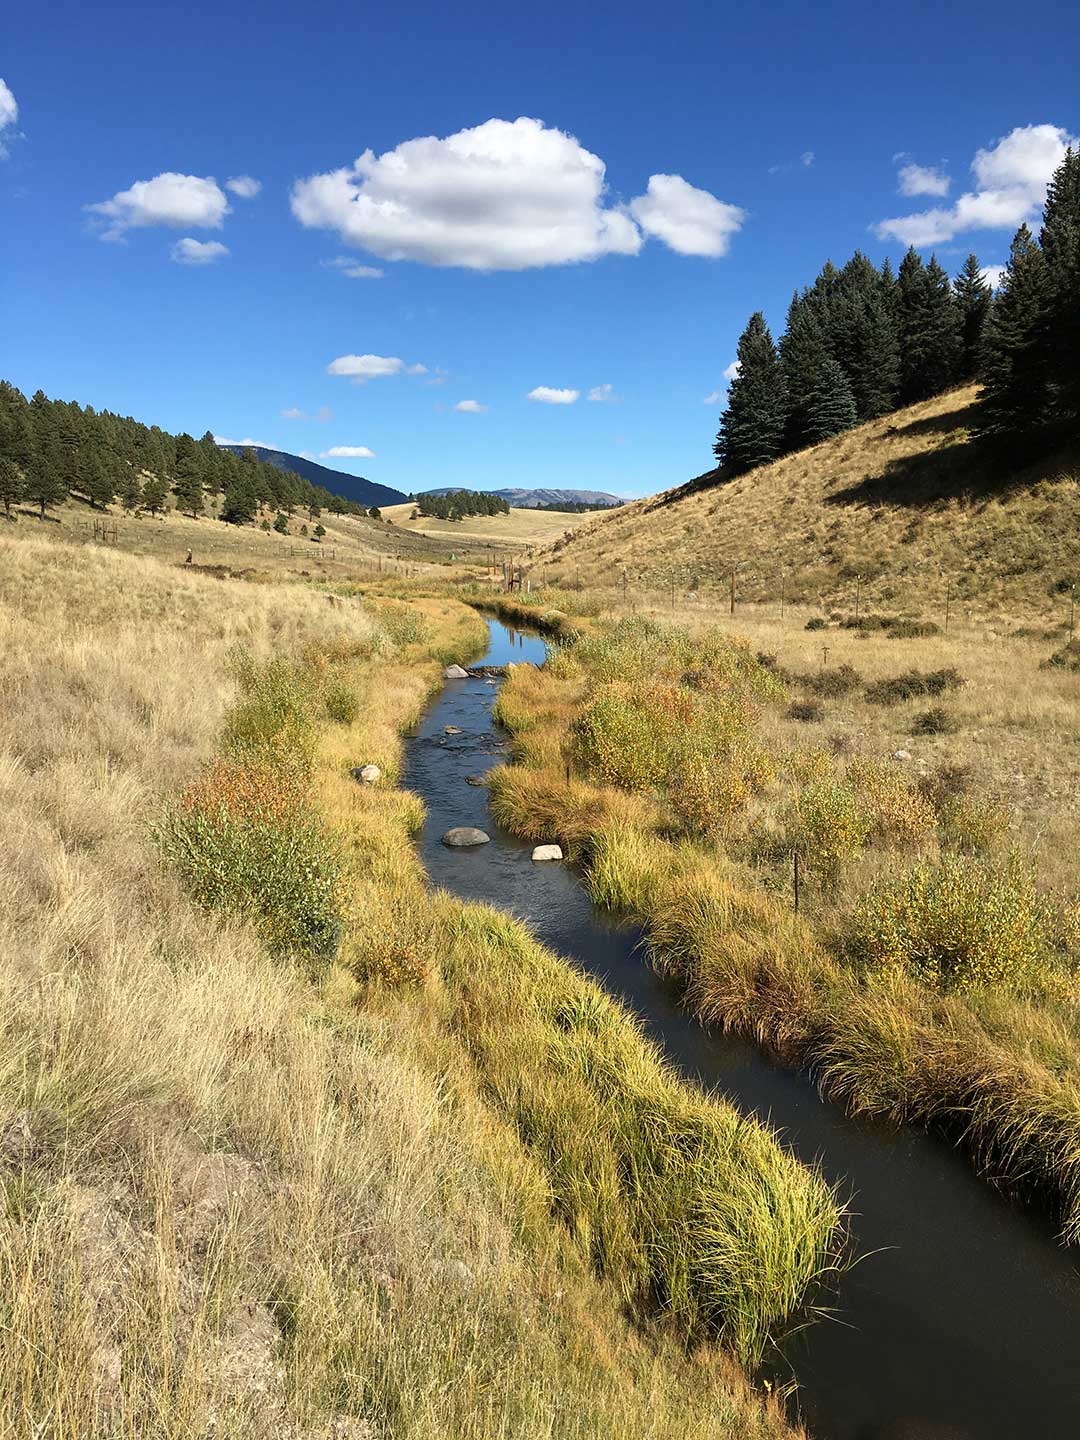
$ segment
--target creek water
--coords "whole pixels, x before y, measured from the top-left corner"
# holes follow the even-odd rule
[[[463,898],[486,901],[518,917],[547,946],[569,959],[632,1009],[681,1075],[774,1125],[784,1144],[835,1182],[850,1205],[855,1252],[863,1258],[842,1276],[829,1314],[782,1341],[772,1372],[798,1381],[797,1405],[815,1440],[1011,1440],[1021,1437],[1080,1437],[1080,1266],[1076,1252],[1060,1247],[1048,1218],[1013,1204],[974,1174],[967,1161],[941,1138],[849,1117],[819,1095],[807,1078],[775,1067],[754,1045],[703,1028],[645,962],[637,931],[620,927],[592,905],[572,866],[531,862],[532,845],[498,828],[488,812],[487,789],[466,783],[506,759],[507,742],[490,717],[498,686],[483,677],[448,682],[408,743],[403,783],[424,799],[428,815],[419,846],[430,880]],[[544,662],[543,640],[489,620],[490,644],[482,663]],[[476,825],[491,835],[491,843],[468,851],[442,845],[441,834],[456,825]]]

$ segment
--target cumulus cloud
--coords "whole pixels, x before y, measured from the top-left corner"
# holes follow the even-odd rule
[[[421,375],[426,373],[426,367],[418,364],[408,365],[398,357],[387,357],[369,354],[359,355],[351,354],[335,358],[327,367],[327,374],[351,378],[357,384],[363,384],[372,379],[402,374]]]
[[[344,459],[372,459],[376,458],[375,452],[364,446],[353,446],[341,445],[332,447],[320,454],[321,459],[333,458]]]
[[[803,152],[800,158],[801,165],[805,168],[811,167],[814,163],[816,158],[815,153],[811,149]]]
[[[278,448],[267,442],[248,437],[238,440],[220,436],[215,434],[213,438],[216,444],[223,447],[230,446],[275,450]]]
[[[527,397],[530,401],[554,405],[566,405],[574,403],[579,397],[581,392],[577,389],[561,388],[554,388],[546,386],[539,386],[530,391]]]
[[[306,412],[298,408],[290,408],[280,411],[281,418],[292,420],[305,420],[309,417]]]
[[[229,255],[230,251],[223,243],[215,241],[202,242],[190,237],[185,237],[176,242],[170,249],[170,258],[176,263],[188,266],[203,266],[215,263]]]
[[[379,268],[360,264],[348,257],[336,257],[332,259],[326,259],[321,262],[324,268],[335,269],[348,278],[359,279],[379,279],[384,278],[385,272]]]
[[[456,403],[453,408],[456,412],[473,414],[486,413],[489,407],[473,399],[466,399]]]
[[[230,178],[226,181],[225,188],[240,198],[245,199],[253,199],[259,194],[262,188],[261,182],[248,175],[243,175]]]
[[[1006,265],[988,265],[983,267],[980,272],[981,276],[993,290],[1000,289],[1006,270]]]
[[[703,403],[710,405],[726,401],[727,393],[727,388],[740,371],[740,363],[736,358],[722,372],[723,379],[728,383],[723,387],[718,387],[705,398]]]
[[[315,420],[321,422],[328,422],[334,418],[333,412],[329,406],[323,405],[313,416],[302,409],[295,407],[285,409],[280,412],[281,417],[290,420]]]
[[[694,187],[678,175],[652,175],[646,194],[632,201],[629,208],[644,232],[657,237],[679,254],[713,257],[726,255],[732,236],[740,230],[746,213],[738,207],[721,202],[708,192]]]
[[[600,403],[616,401],[619,397],[615,395],[613,386],[610,382],[592,387],[589,391],[587,397],[587,401]]]
[[[943,197],[948,193],[951,183],[951,178],[939,168],[923,166],[913,162],[909,162],[900,166],[898,173],[898,192],[907,197],[923,195]]]
[[[139,181],[110,199],[83,207],[91,214],[104,222],[103,239],[120,239],[128,229],[152,226],[179,228],[220,228],[230,208],[226,196],[213,178],[165,172],[149,180]]]
[[[0,158],[6,157],[7,151],[2,132],[14,125],[18,117],[18,106],[15,96],[4,80],[0,77]]]
[[[443,138],[429,136],[406,141],[378,157],[368,149],[350,166],[308,177],[294,184],[291,200],[293,214],[305,227],[331,229],[346,243],[386,259],[488,271],[513,270],[594,260],[609,254],[637,255],[643,243],[642,229],[684,254],[725,254],[728,234],[742,222],[742,212],[693,187],[679,176],[651,176],[648,193],[627,206],[609,201],[605,163],[571,135],[529,117],[511,121],[493,119]]]
[[[976,188],[959,196],[953,206],[937,208],[878,222],[872,228],[881,240],[893,239],[907,245],[926,246],[945,242],[965,231],[1000,228],[1012,229],[1033,218],[1044,200],[1047,183],[1064,156],[1067,145],[1079,142],[1060,127],[1042,124],[1018,127],[988,149],[979,149],[971,165]]]

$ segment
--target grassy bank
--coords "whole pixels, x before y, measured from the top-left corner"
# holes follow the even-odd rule
[[[1075,897],[1055,890],[992,819],[995,806],[977,791],[918,783],[898,762],[787,743],[775,720],[791,702],[791,682],[746,645],[713,631],[695,635],[648,621],[604,622],[540,670],[514,668],[499,697],[498,716],[514,733],[516,763],[493,776],[492,805],[498,821],[535,840],[561,839],[583,863],[596,900],[633,914],[644,924],[654,963],[681,982],[688,1001],[704,1019],[755,1038],[788,1064],[808,1070],[826,1091],[854,1110],[942,1128],[960,1141],[985,1173],[1023,1193],[1037,1193],[1057,1206],[1069,1241],[1080,1235],[1080,1057]],[[791,864],[797,849],[803,866],[803,915],[792,914]]]
[[[753,1393],[730,1351],[750,1357],[822,1263],[835,1216],[828,1192],[764,1136],[676,1085],[621,1013],[499,915],[428,895],[410,839],[422,812],[395,785],[402,727],[417,713],[449,648],[464,656],[478,643],[476,615],[451,601],[392,606],[322,595],[303,585],[247,585],[186,574],[149,559],[23,540],[3,545],[0,778],[7,883],[0,904],[4,1042],[0,1067],[0,1321],[0,1434],[287,1437],[789,1436],[779,1410]],[[384,769],[378,785],[357,786],[347,769],[371,761]],[[582,1154],[584,1133],[607,1140]]]

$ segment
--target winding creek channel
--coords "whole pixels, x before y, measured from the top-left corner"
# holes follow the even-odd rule
[[[1080,1259],[1059,1245],[1049,1219],[1012,1203],[975,1175],[966,1159],[936,1137],[849,1117],[819,1096],[808,1078],[776,1068],[752,1045],[701,1027],[645,962],[636,930],[620,928],[592,905],[572,866],[531,862],[532,845],[496,827],[488,812],[487,789],[466,782],[506,759],[506,741],[491,721],[498,686],[481,677],[447,682],[408,743],[404,781],[428,806],[421,851],[431,881],[464,898],[488,902],[520,918],[544,944],[571,960],[629,1007],[684,1078],[726,1096],[736,1107],[770,1122],[799,1157],[820,1167],[850,1201],[855,1249],[864,1258],[842,1277],[833,1315],[799,1330],[783,1344],[783,1363],[798,1380],[798,1404],[814,1440],[1015,1440],[1019,1437],[1080,1437]],[[490,644],[482,663],[544,662],[544,641],[489,620]],[[440,842],[445,830],[471,824],[489,833],[492,843],[470,850],[450,850]]]

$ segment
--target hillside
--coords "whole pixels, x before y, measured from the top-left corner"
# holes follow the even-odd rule
[[[360,477],[327,467],[295,454],[258,446],[222,445],[221,448],[239,456],[252,449],[259,460],[285,471],[290,471],[334,493],[368,507],[397,504],[406,500],[404,493]]]
[[[586,504],[601,508],[620,506],[624,503],[621,498],[608,492],[581,489],[521,488],[508,487],[494,490],[493,494],[505,500],[514,508],[527,509],[541,506]],[[449,486],[430,489],[420,493],[438,496],[452,494],[464,487]]]
[[[884,417],[719,485],[707,478],[605,514],[569,539],[555,542],[542,556],[550,578],[574,585],[623,587],[627,590],[727,595],[734,568],[739,600],[780,601],[782,580],[787,600],[846,609],[874,607],[940,618],[947,596],[974,616],[1002,610],[1049,619],[1067,619],[1069,587],[1080,575],[1080,446],[1007,471],[968,437],[976,388],[968,386]]]
[[[517,549],[553,541],[589,522],[593,517],[585,513],[542,510],[531,508],[511,508],[509,514],[468,516],[459,521],[443,520],[433,516],[412,518],[416,506],[409,503],[380,508],[384,520],[391,521],[397,530],[434,537],[448,541],[459,541],[461,546],[481,539],[496,547]]]

